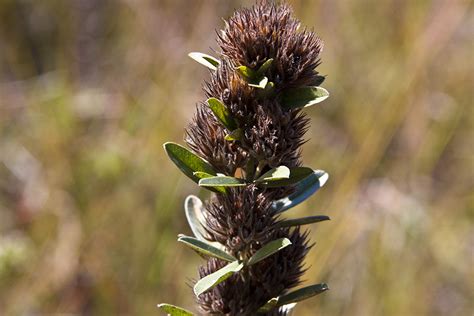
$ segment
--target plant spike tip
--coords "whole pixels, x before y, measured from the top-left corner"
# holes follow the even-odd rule
[[[288,5],[262,0],[252,7],[236,11],[225,23],[224,29],[218,33],[218,59],[202,53],[190,53],[190,57],[211,69],[210,78],[204,85],[205,101],[199,103],[193,121],[187,126],[185,141],[189,149],[175,143],[166,143],[165,148],[168,155],[183,173],[201,186],[214,192],[210,199],[203,203],[193,195],[186,200],[186,216],[196,237],[179,236],[179,241],[201,254],[206,261],[199,269],[199,278],[193,287],[200,310],[206,314],[234,315],[288,315],[297,302],[328,290],[324,283],[294,290],[304,272],[304,259],[310,248],[307,232],[302,232],[300,226],[330,220],[324,215],[290,219],[280,219],[281,213],[303,202],[324,185],[328,177],[326,172],[302,166],[301,151],[309,121],[301,109],[321,102],[329,96],[328,91],[319,85],[325,80],[316,70],[324,43],[312,32],[299,29],[300,22],[294,18]],[[165,304],[161,308],[181,312],[179,308]]]

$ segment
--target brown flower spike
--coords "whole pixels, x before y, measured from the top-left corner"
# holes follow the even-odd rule
[[[190,57],[211,68],[211,77],[204,88],[207,101],[198,104],[196,116],[186,129],[185,140],[191,151],[175,143],[165,143],[165,149],[172,160],[187,176],[215,193],[204,204],[195,196],[187,197],[185,204],[186,215],[195,237],[180,236],[178,240],[201,254],[207,261],[199,270],[200,279],[194,285],[197,302],[203,314],[230,315],[289,315],[296,302],[320,293],[328,289],[324,283],[293,290],[305,270],[303,261],[310,248],[307,231],[302,231],[301,226],[330,219],[326,216],[313,216],[295,219],[281,219],[283,212],[307,199],[326,182],[328,175],[323,171],[302,167],[301,148],[309,121],[301,109],[326,99],[329,92],[318,86],[325,80],[316,70],[323,44],[313,32],[298,29],[300,25],[287,5],[280,5],[267,1],[262,1],[251,8],[238,10],[225,24],[225,28],[218,33],[219,59],[199,53],[191,53]],[[172,315],[193,315],[189,311],[167,304],[159,304],[160,308]]]

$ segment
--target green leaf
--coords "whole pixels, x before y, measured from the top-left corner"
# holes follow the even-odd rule
[[[170,158],[182,172],[194,181],[198,183],[200,178],[193,173],[195,172],[202,172],[214,175],[216,174],[212,166],[208,162],[203,159],[182,146],[172,142],[168,142],[164,144],[164,148]]]
[[[185,212],[186,217],[190,227],[195,237],[201,240],[205,240],[205,236],[208,236],[204,228],[205,222],[204,212],[203,205],[202,201],[197,197],[193,195],[189,195],[185,200],[184,204]]]
[[[205,241],[215,247],[223,251],[225,250],[224,246],[217,242],[210,242],[206,240],[207,233],[204,228],[206,225],[206,219],[204,215],[204,210],[202,201],[197,197],[193,195],[189,195],[185,200],[184,205],[186,218],[193,233],[196,238]]]
[[[171,316],[193,316],[194,314],[187,310],[170,304],[166,304],[165,303],[161,304],[158,304],[158,308],[159,308]]]
[[[238,260],[224,251],[215,247],[209,243],[205,241],[195,238],[187,236],[181,235],[178,239],[179,242],[181,242],[204,255],[218,258],[227,261],[232,262]]]
[[[326,284],[318,284],[299,289],[290,293],[274,298],[270,299],[266,304],[259,308],[258,313],[266,313],[270,311],[275,308],[279,307],[283,308],[288,311],[292,310],[296,304],[298,302],[311,297],[319,294],[329,289]]]
[[[277,200],[272,203],[272,208],[278,213],[283,212],[303,202],[322,187],[326,182],[328,180],[329,176],[325,171],[321,170],[314,170],[311,175],[298,182],[295,186],[295,192],[287,197]]]
[[[329,290],[328,286],[325,283],[313,285],[299,289],[284,295],[278,297],[278,301],[277,306],[280,306],[301,301]]]
[[[323,216],[312,216],[300,218],[284,220],[277,223],[276,227],[288,227],[299,226],[314,223],[329,220],[331,219],[327,216],[321,215]]]
[[[216,70],[219,65],[220,65],[220,61],[217,59],[209,55],[202,53],[196,52],[192,52],[188,54],[189,57],[201,64],[211,69],[212,70]]]
[[[309,176],[313,173],[313,170],[309,168],[305,167],[297,167],[291,169],[289,178],[279,179],[280,180],[262,182],[262,185],[268,188],[280,187],[287,186],[295,184]]]
[[[257,71],[257,75],[261,76],[265,75],[265,72],[269,69],[272,64],[273,60],[271,57],[270,59],[269,59],[263,63]]]
[[[277,181],[275,180],[288,179],[290,176],[290,170],[288,167],[284,166],[280,166],[276,168],[274,168],[265,173],[257,179],[254,181],[256,182]]]
[[[250,86],[261,89],[266,89],[267,85],[270,84],[268,78],[264,76],[265,71],[269,68],[273,60],[274,59],[269,59],[260,67],[258,71],[256,71],[246,66],[240,66],[236,68],[237,71]],[[272,82],[268,90],[272,90],[274,85]]]
[[[282,97],[282,106],[286,109],[293,109],[297,108],[306,107],[319,103],[328,98],[329,92],[325,89],[321,87],[315,86],[310,87],[306,87],[291,89],[284,91]]]
[[[230,263],[221,269],[213,273],[206,276],[198,281],[194,286],[194,293],[198,296],[203,293],[207,291],[213,287],[224,281],[234,274],[242,269],[244,265],[240,261],[235,261]]]
[[[246,66],[238,66],[236,69],[239,74],[248,82],[254,83],[258,81],[259,77],[259,76],[257,73],[257,72]]]
[[[224,139],[228,141],[238,141],[242,140],[243,134],[243,133],[242,129],[238,128],[238,129],[233,130],[230,134],[226,135]]]
[[[244,186],[247,184],[241,179],[240,179],[228,176],[216,176],[214,177],[206,178],[199,180],[199,186],[210,187],[229,187]]]
[[[197,171],[198,172],[193,172],[193,176],[194,175],[200,179],[207,178],[215,176],[215,175],[210,174],[205,172]]]
[[[200,179],[208,178],[216,176],[205,172],[201,172],[199,171],[197,172],[193,172],[193,176],[194,175]],[[226,193],[226,191],[224,187],[207,187],[207,189],[219,193]],[[216,174],[219,175],[219,173]]]
[[[211,98],[207,100],[207,102],[210,108],[215,115],[218,119],[228,130],[232,131],[237,128],[237,125],[234,119],[232,118],[231,114],[225,105],[219,100],[215,98]]]
[[[291,245],[291,241],[287,238],[281,238],[270,242],[257,251],[247,262],[246,265],[250,266],[261,261],[277,252],[282,249],[290,245]]]
[[[261,89],[265,89],[267,85],[268,81],[268,78],[266,77],[261,78],[263,79],[259,79],[255,80],[255,83],[248,83],[248,85],[253,87]]]

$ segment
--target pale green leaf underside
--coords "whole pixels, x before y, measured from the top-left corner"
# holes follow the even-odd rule
[[[256,83],[249,83],[248,85],[253,87],[261,89],[265,89],[267,85],[268,81],[268,78],[266,77],[261,78],[263,79],[258,79],[254,81]]]
[[[220,64],[220,61],[214,57],[203,53],[197,52],[192,52],[188,54],[188,56],[197,62],[207,67],[212,70],[217,70],[217,68]]]
[[[304,167],[298,167],[290,169],[290,176],[287,178],[285,178],[269,181],[268,180],[263,182],[262,183],[263,186],[272,188],[275,187],[279,187],[291,185],[295,184],[307,177],[311,175],[314,171],[310,168]]]
[[[214,257],[230,262],[238,260],[221,249],[215,247],[208,242],[192,237],[180,235],[178,241],[190,247],[194,250],[200,253],[205,255]]]
[[[235,273],[239,271],[243,268],[244,264],[238,261],[233,261],[235,262],[230,263],[221,269],[213,273],[206,276],[198,281],[194,286],[194,293],[198,296],[203,293],[207,291],[213,287],[224,281]]]
[[[158,308],[159,308],[171,316],[193,316],[194,314],[187,310],[183,308],[169,304],[162,303],[164,304],[158,304]]]
[[[193,195],[189,195],[185,200],[184,206],[185,208],[185,214],[190,227],[193,233],[196,238],[202,240],[223,251],[225,249],[223,245],[217,242],[210,242],[206,240],[207,233],[204,228],[206,224],[206,220],[204,214],[204,210],[202,201],[197,197]]]
[[[261,261],[277,252],[282,249],[290,245],[291,245],[291,241],[287,238],[282,238],[272,241],[265,245],[260,249],[250,258],[246,264],[247,265],[252,265],[256,263]]]
[[[297,108],[306,107],[319,103],[323,101],[329,97],[329,92],[325,89],[321,87],[315,86],[310,87],[304,87],[300,88],[290,89],[282,93],[282,106],[287,109],[293,109]]]
[[[236,178],[228,176],[215,176],[217,177],[212,177],[206,178],[199,180],[199,186],[208,187],[229,187],[246,186],[245,182],[241,179]]]
[[[254,181],[257,182],[274,181],[284,179],[288,179],[290,176],[290,170],[288,167],[284,166],[280,166],[276,168],[274,168],[265,173],[257,179]]]
[[[186,198],[184,203],[185,213],[187,220],[192,231],[195,237],[201,240],[205,240],[205,237],[207,234],[203,226],[205,222],[205,218],[203,212],[204,212],[203,205],[202,201],[196,196],[191,195]]]
[[[201,179],[213,177],[217,176],[205,172],[201,172],[197,171],[199,172],[195,172],[192,174]],[[207,189],[209,189],[215,192],[224,193],[226,193],[226,189],[223,187],[207,187]],[[216,174],[219,175],[219,173]]]

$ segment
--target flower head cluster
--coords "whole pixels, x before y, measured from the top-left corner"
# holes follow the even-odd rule
[[[308,233],[301,230],[301,225],[327,220],[327,216],[314,216],[296,219],[282,219],[280,214],[307,198],[325,183],[327,176],[325,172],[301,166],[301,148],[309,121],[301,109],[320,102],[329,96],[327,91],[319,86],[325,78],[316,71],[323,44],[314,33],[299,29],[299,22],[293,18],[289,6],[263,1],[251,8],[238,10],[225,24],[225,28],[218,34],[219,58],[192,52],[190,56],[211,69],[211,77],[204,88],[207,101],[197,104],[197,114],[186,129],[186,142],[191,151],[173,143],[164,144],[167,153],[180,169],[192,179],[215,193],[207,202],[203,203],[192,195],[185,201],[186,213],[195,237],[180,236],[179,240],[204,255],[207,261],[199,270],[200,280],[193,286],[201,311],[209,314],[230,315],[254,315],[258,313],[270,315],[288,315],[292,302],[326,291],[328,286],[320,284],[289,292],[294,287],[300,283],[300,277],[304,272],[303,261],[310,248],[308,244]],[[163,304],[162,308],[169,312],[174,306]]]

